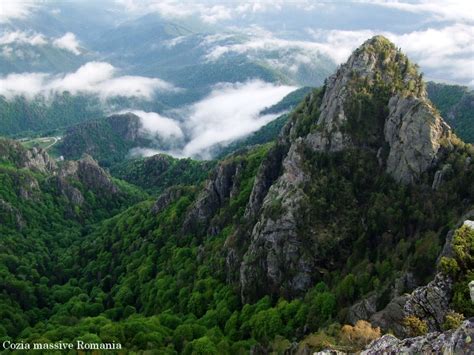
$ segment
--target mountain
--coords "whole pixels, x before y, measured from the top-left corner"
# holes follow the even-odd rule
[[[164,154],[157,154],[147,158],[138,158],[126,160],[111,167],[110,172],[113,176],[138,186],[153,193],[162,193],[166,188],[181,185],[189,185],[198,184],[205,180],[211,170],[215,165],[215,161],[199,161],[187,158],[185,159],[177,159]]]
[[[431,82],[428,82],[427,87],[428,94],[431,100],[440,111],[441,114],[452,127],[456,134],[466,142],[470,143],[474,143],[474,93],[466,87],[455,85],[450,85]]]
[[[382,334],[390,332],[403,339],[423,334],[424,338],[401,341],[387,335],[371,345],[373,352],[393,349],[394,344],[417,347],[423,339],[438,339],[429,344],[437,350],[440,339],[456,339],[457,349],[472,351],[471,334],[474,314],[468,285],[473,279],[474,146],[463,142],[452,132],[427,97],[425,85],[415,65],[389,41],[380,35],[364,42],[320,89],[312,90],[290,114],[288,121],[276,140],[228,155],[217,162],[203,182],[204,166],[189,162],[180,163],[159,155],[147,160],[120,165],[119,174],[146,187],[158,187],[161,195],[150,198],[139,188],[112,178],[88,155],[78,161],[52,163],[45,152],[25,149],[10,140],[4,144],[1,196],[10,226],[2,239],[0,337],[26,342],[88,341],[91,343],[120,343],[126,351],[156,351],[163,354],[307,353],[332,348],[334,351],[358,352]],[[18,181],[33,186],[26,177],[14,181],[14,176],[37,176],[41,180],[54,182],[64,176],[70,187],[79,190],[87,206],[95,206],[98,218],[87,217],[92,209],[79,207],[79,216],[84,216],[84,229],[75,230],[75,222],[62,222],[63,209],[75,205],[61,191],[47,185],[39,191],[52,194],[47,203],[16,204],[21,196]],[[16,209],[26,225],[36,225],[30,244],[16,231]],[[74,229],[55,234],[66,223],[74,223]],[[102,203],[123,196],[110,208]],[[133,115],[123,119],[127,124],[134,121]],[[177,186],[168,185],[173,176]]]
[[[67,159],[78,159],[84,154],[90,155],[99,160],[102,164],[109,165],[113,162],[122,161],[132,147],[144,140],[139,137],[141,128],[140,117],[130,113],[128,114],[114,115],[110,116],[105,119],[99,119],[88,121],[72,127],[68,129],[64,137],[56,149],[60,155],[62,155]]]
[[[118,114],[100,118],[79,123],[67,129],[62,140],[55,148],[58,155],[62,155],[67,159],[78,159],[85,153],[91,155],[103,165],[110,166],[129,158],[133,148],[147,148],[160,151],[166,151],[179,148],[186,143],[186,138],[182,141],[176,138],[172,141],[155,136],[151,136],[144,128],[142,120],[136,115],[132,113]],[[219,145],[212,148],[215,156],[222,156],[238,148],[251,144],[262,144],[272,141],[286,121],[286,116],[278,118],[257,132],[239,141],[231,143],[229,147]],[[296,106],[311,88],[300,88],[289,94],[276,104],[262,110],[261,115],[274,114],[288,112]]]

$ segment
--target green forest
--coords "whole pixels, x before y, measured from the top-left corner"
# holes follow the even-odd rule
[[[415,65],[385,37],[377,36],[365,42],[322,88],[299,90],[279,105],[265,109],[267,114],[292,110],[211,161],[180,159],[161,154],[147,158],[124,160],[132,144],[125,139],[139,120],[133,113],[92,120],[70,127],[71,136],[61,143],[68,153],[65,160],[53,158],[42,148],[27,148],[18,141],[0,138],[0,343],[119,343],[122,349],[116,353],[165,354],[295,354],[329,349],[357,353],[386,333],[406,338],[425,335],[429,332],[459,329],[464,320],[474,317],[469,285],[474,279],[474,229],[462,223],[474,217],[474,147],[454,134],[438,114],[459,104],[444,89],[432,94],[447,104],[435,107],[426,96],[425,84]],[[431,291],[436,295],[427,301],[443,302],[442,319],[431,319],[419,298]],[[448,283],[449,296],[441,295],[433,281]],[[391,323],[379,325],[372,318],[385,312]],[[412,313],[400,309],[411,302],[421,306]],[[51,120],[37,129],[51,128],[57,118],[51,114]],[[79,123],[84,116],[70,117],[70,123]],[[452,122],[462,128],[461,117]],[[72,109],[67,102],[60,110]],[[22,105],[20,100],[6,105]]]

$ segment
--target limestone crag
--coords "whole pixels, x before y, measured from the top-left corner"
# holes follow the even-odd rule
[[[401,340],[391,335],[386,335],[372,342],[361,354],[366,355],[401,353],[406,354],[472,354],[474,351],[474,319],[465,320],[458,329],[447,331],[442,333],[438,332],[433,332],[426,335],[412,338],[408,338]]]
[[[54,160],[50,158],[46,151],[44,149],[40,148],[33,147],[25,152],[22,163],[22,167],[28,168],[34,170],[41,172],[51,172],[55,170],[57,166]]]
[[[300,202],[306,198],[301,186],[310,178],[304,173],[302,157],[299,150],[300,139],[292,145],[283,163],[283,172],[279,179],[271,186],[261,208],[260,216],[251,233],[250,244],[244,256],[240,269],[240,282],[242,298],[247,301],[259,297],[262,289],[269,293],[281,294],[292,297],[302,293],[310,287],[313,279],[314,259],[311,254],[311,249],[306,247],[307,242],[298,230]]]
[[[215,170],[213,174],[207,182],[205,187],[186,216],[183,225],[183,233],[190,233],[204,228],[215,234],[217,226],[213,226],[211,222],[212,218],[220,207],[224,205],[226,201],[237,193],[239,184],[239,178],[243,163],[233,160],[222,162]]]
[[[397,95],[392,97],[389,102],[389,108],[390,112],[384,127],[385,139],[389,145],[390,149],[386,164],[388,173],[392,175],[396,180],[406,183],[410,183],[415,182],[421,175],[425,171],[436,163],[437,153],[440,148],[442,138],[449,142],[450,129],[427,101],[428,100],[412,97],[401,97]]]

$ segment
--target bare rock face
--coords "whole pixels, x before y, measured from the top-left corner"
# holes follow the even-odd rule
[[[22,167],[28,168],[34,170],[45,173],[46,172],[51,172],[55,170],[57,166],[54,160],[50,158],[46,151],[44,149],[35,147],[26,151],[24,155],[22,163]]]
[[[411,354],[472,354],[474,351],[474,319],[465,320],[458,329],[444,332],[443,333],[435,332],[422,336],[400,340],[391,335],[386,335],[372,342],[361,354],[365,355],[386,354],[396,353]]]
[[[283,162],[283,173],[280,177],[271,187],[263,202],[259,219],[253,228],[250,239],[250,244],[244,256],[240,269],[240,276],[241,296],[244,301],[250,301],[262,296],[261,292],[281,294],[289,297],[293,297],[306,291],[312,285],[314,265],[311,249],[304,247],[308,243],[298,230],[299,212],[301,201],[306,198],[301,186],[309,178],[305,174],[302,166],[303,162],[297,143],[292,145],[287,157]]]
[[[279,144],[272,149],[271,149],[259,168],[255,180],[249,200],[249,201],[246,207],[245,216],[246,218],[251,220],[255,218],[262,207],[263,201],[271,186],[279,176],[281,174],[282,166],[282,162],[288,148],[283,145],[284,144]]]
[[[26,224],[20,211],[8,202],[0,198],[0,223],[5,224],[13,222],[14,225],[20,230],[24,228]]]
[[[372,315],[376,313],[377,309],[377,295],[374,294],[366,298],[361,300],[350,307],[348,313],[347,319],[351,324],[355,324],[359,320],[365,320],[369,319]]]
[[[118,188],[114,185],[110,177],[98,164],[91,156],[86,155],[86,156],[78,161],[78,175],[81,182],[82,182],[89,188],[106,193],[116,194],[118,192]]]
[[[435,111],[433,107],[426,100],[413,97],[401,97],[397,95],[392,97],[389,102],[389,107],[390,113],[385,125],[385,139],[391,148],[387,160],[387,172],[393,176],[397,181],[408,183],[415,182],[420,176],[425,171],[436,163],[437,154],[440,147],[442,138],[448,139],[450,134],[450,130],[448,126]]]
[[[210,224],[211,220],[214,215],[223,204],[237,192],[239,181],[239,177],[242,167],[241,162],[232,160],[222,162],[215,171],[212,177],[208,180],[204,189],[186,216],[183,225],[183,233],[192,233],[203,228],[213,228]]]
[[[404,315],[413,315],[427,322],[429,331],[435,331],[441,329],[446,314],[450,311],[449,302],[452,296],[452,288],[453,284],[452,280],[449,276],[439,273],[435,277],[435,279],[425,286],[415,289],[408,298],[404,306]]]
[[[112,128],[119,136],[128,141],[135,141],[139,136],[140,131],[142,127],[139,117],[132,113],[128,113],[124,114],[118,114],[107,117],[107,120],[110,124]]]
[[[152,213],[157,214],[158,214],[164,210],[170,205],[179,199],[183,194],[183,189],[180,187],[172,186],[164,191],[158,198],[152,208]]]
[[[118,188],[113,183],[110,177],[98,164],[91,156],[85,155],[83,158],[77,161],[69,161],[63,164],[58,171],[58,175],[64,185],[67,178],[74,178],[80,181],[88,188],[103,194],[115,194],[119,192]]]

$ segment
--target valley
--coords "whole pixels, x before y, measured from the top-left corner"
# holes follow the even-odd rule
[[[472,84],[453,73],[460,63],[440,54],[433,41],[422,57],[412,37],[443,30],[446,23],[462,33],[470,22],[457,13],[455,21],[439,12],[422,22],[418,3],[409,3],[417,12],[390,4],[304,4],[228,3],[125,2],[108,0],[103,3],[85,1],[14,4],[0,13],[0,345],[1,354],[30,349],[145,354],[275,354],[304,355],[314,353],[473,353],[474,303],[472,288],[474,281],[474,116]],[[379,34],[364,27],[372,14],[380,14],[385,21],[370,23],[385,29]],[[460,43],[455,54],[467,59]]]

